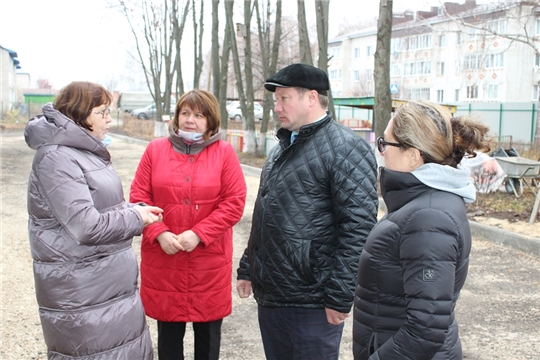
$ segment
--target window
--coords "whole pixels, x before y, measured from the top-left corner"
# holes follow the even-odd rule
[[[474,55],[468,55],[464,57],[463,64],[463,69],[466,70],[470,70],[479,69],[481,68],[481,64],[482,56],[478,54]]]
[[[353,70],[353,81],[359,81],[360,79],[360,71],[358,70]]]
[[[355,59],[360,57],[360,48],[357,47],[353,49],[353,58],[355,58]]]
[[[504,53],[499,53],[501,54],[487,54],[485,57],[485,68],[503,67],[504,65]]]
[[[337,58],[335,59],[341,58],[341,47],[339,46],[332,46],[334,47],[329,47],[328,51],[330,56],[330,57]]]
[[[368,57],[372,55],[373,51],[373,47],[371,46],[367,46],[366,49],[366,56]]]
[[[535,29],[535,33],[536,35],[540,35],[540,19],[538,19],[536,20]]]
[[[432,37],[431,34],[426,34],[428,35],[421,35],[420,34],[418,43],[419,49],[431,48],[431,41]]]
[[[490,99],[497,99],[498,97],[498,84],[488,84],[487,87],[487,98]]]
[[[445,63],[443,62],[438,62],[437,65],[437,75],[444,75],[445,71],[444,72],[445,68]]]
[[[467,39],[470,40],[474,39],[480,34],[482,30],[473,28],[469,29],[468,29],[466,33],[467,35]]]
[[[540,55],[537,53],[536,52],[535,57],[534,66],[539,67],[540,67]]]
[[[410,75],[422,75],[431,74],[431,62],[427,61],[422,61],[424,62],[420,62],[408,63],[404,64],[404,74],[405,76]]]
[[[446,34],[443,34],[439,36],[439,47],[445,47],[446,45]]]
[[[506,31],[506,20],[505,18],[501,18],[496,20],[491,20],[487,22],[486,26],[490,33],[499,34],[504,34]]]
[[[365,77],[367,81],[372,81],[373,79],[373,70],[371,69],[366,69],[365,72]]]
[[[444,102],[444,90],[437,90],[437,102],[442,103]]]
[[[462,41],[462,36],[461,36],[462,34],[460,33],[455,34],[457,35],[457,44],[460,45]]]
[[[474,85],[472,86],[467,86],[467,99],[477,99],[478,97],[478,86]]]
[[[413,89],[405,90],[405,98],[411,100],[429,100],[430,93],[430,89],[428,88],[421,88],[419,89]]]
[[[390,67],[390,76],[393,77],[401,76],[401,66],[396,64],[392,64]]]
[[[454,94],[454,101],[457,101],[455,102],[459,101],[459,99],[460,89],[455,89]]]
[[[430,34],[424,34],[426,35],[421,35],[409,37],[408,40],[408,50],[414,50],[430,48],[432,45],[432,35]]]
[[[462,68],[462,64],[461,64],[459,59],[457,60],[455,60],[455,73],[458,74],[460,73]]]
[[[534,85],[533,87],[532,100],[535,101],[539,101],[540,99],[540,85]]]
[[[330,79],[333,80],[340,80],[341,78],[341,71],[340,69],[338,70],[330,70]]]
[[[391,39],[391,53],[395,55],[393,56],[397,56],[398,54],[402,49],[402,39],[400,38],[395,38]]]

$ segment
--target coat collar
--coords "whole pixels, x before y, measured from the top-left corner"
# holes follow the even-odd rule
[[[323,127],[329,122],[333,121],[332,114],[327,111],[326,117],[319,121],[305,125],[301,127],[298,133],[298,137],[296,138],[296,142],[300,141],[309,137]],[[286,146],[289,146],[290,144],[291,131],[284,128],[278,130],[276,135],[280,142]]]
[[[215,142],[219,141],[221,138],[221,130],[217,130],[219,131],[207,140],[201,142],[197,142],[190,145],[184,142],[184,140],[174,132],[170,133],[168,138],[172,145],[174,150],[182,154],[188,154],[195,155],[201,152],[206,147]]]

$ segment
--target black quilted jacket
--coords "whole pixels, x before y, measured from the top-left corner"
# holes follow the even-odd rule
[[[352,306],[359,258],[368,234],[376,222],[378,199],[376,190],[377,168],[374,155],[368,143],[349,129],[334,121],[329,112],[325,119],[302,127],[295,142],[289,147],[291,131],[281,128],[278,133],[280,144],[272,149],[262,172],[260,186],[253,214],[253,223],[248,246],[240,262],[237,279],[250,280],[255,298],[260,305],[270,307],[330,308],[344,313],[349,312]]]

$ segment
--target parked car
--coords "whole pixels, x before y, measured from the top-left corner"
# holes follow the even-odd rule
[[[234,119],[236,121],[241,121],[243,117],[241,109],[239,103],[231,103],[229,107],[228,108],[228,116],[230,119]],[[258,103],[254,103],[254,114],[255,120],[262,120],[263,112],[263,107]]]
[[[154,119],[156,116],[156,106],[155,104],[151,104],[147,106],[146,107],[132,110],[131,113],[132,116],[142,120]],[[169,112],[171,117],[174,116],[174,109],[170,109],[172,110]]]

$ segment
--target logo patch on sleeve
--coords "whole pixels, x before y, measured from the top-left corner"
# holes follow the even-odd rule
[[[435,271],[432,269],[423,269],[423,281],[435,281]]]

